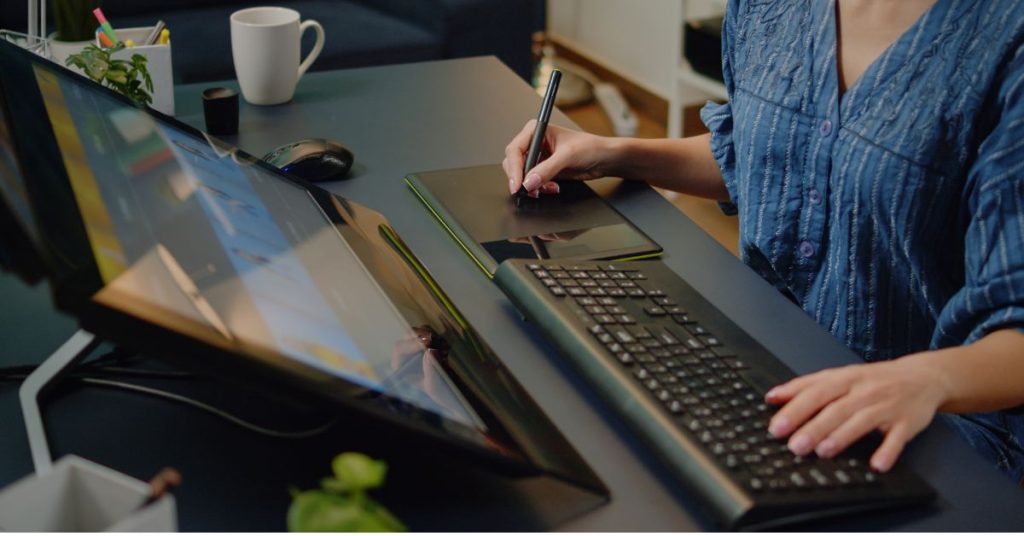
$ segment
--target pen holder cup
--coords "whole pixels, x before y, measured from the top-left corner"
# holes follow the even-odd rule
[[[118,28],[116,32],[119,39],[123,41],[131,40],[138,44],[134,47],[122,49],[111,56],[115,59],[129,60],[133,54],[141,54],[147,58],[147,66],[154,85],[153,100],[150,106],[154,109],[168,115],[174,116],[174,93],[172,63],[171,44],[142,45],[154,27],[140,27],[138,28]],[[97,47],[101,44],[97,41]]]
[[[27,476],[0,491],[0,531],[27,532],[95,532],[102,531],[125,532],[173,532],[177,530],[175,499],[172,495],[166,494],[151,504],[140,508],[150,493],[150,485],[108,468],[70,454],[60,459],[47,474]]]

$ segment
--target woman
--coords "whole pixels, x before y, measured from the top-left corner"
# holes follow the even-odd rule
[[[781,406],[768,426],[795,453],[831,457],[874,429],[885,435],[870,461],[874,470],[888,471],[908,441],[926,427],[938,411],[959,414],[949,419],[976,448],[1018,482],[1024,477],[1024,418],[1011,410],[1024,403],[1024,1],[1011,0],[731,0],[723,32],[723,63],[730,104],[706,106],[701,115],[712,133],[694,138],[651,140],[604,138],[550,126],[547,132],[548,158],[523,175],[523,156],[533,129],[532,121],[508,145],[504,165],[512,193],[522,184],[534,195],[558,193],[554,178],[587,180],[608,175],[644,180],[663,188],[735,203],[739,210],[742,259],[869,363],[805,375],[768,391],[767,402]]]

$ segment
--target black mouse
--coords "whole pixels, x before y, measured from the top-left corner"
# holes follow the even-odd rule
[[[345,179],[354,163],[354,156],[351,150],[337,142],[325,139],[304,139],[278,147],[264,156],[263,160],[287,173],[292,174],[310,182],[331,181]]]

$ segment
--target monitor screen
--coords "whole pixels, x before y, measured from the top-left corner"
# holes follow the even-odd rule
[[[213,143],[203,142],[105,94],[95,94],[36,65],[34,74],[82,215],[92,251],[104,286],[95,299],[159,323],[174,318],[174,324],[225,342],[265,349],[484,431],[487,427],[429,355],[399,362],[404,348],[422,346],[415,326],[410,324],[305,188],[280,179],[263,167],[241,164],[228,152],[218,153]],[[408,379],[425,376],[431,390]]]
[[[46,203],[36,202],[37,228],[47,246],[67,259],[52,276],[56,302],[96,334],[173,360],[184,343],[229,364],[226,374],[259,371],[252,376],[326,396],[402,424],[450,444],[467,445],[494,458],[563,475],[600,490],[600,482],[441,291],[380,214],[315,187],[290,178],[254,158],[171,119],[139,108],[125,99],[59,67],[0,45],[0,76],[8,81],[5,94],[12,101],[14,136],[30,136],[33,142],[18,144],[33,173],[32,182],[47,192]]]

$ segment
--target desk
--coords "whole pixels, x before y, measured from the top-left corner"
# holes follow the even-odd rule
[[[483,276],[401,181],[408,172],[486,164],[501,161],[506,141],[536,112],[538,97],[493,57],[307,74],[290,104],[264,108],[242,105],[240,135],[230,140],[257,156],[280,144],[306,137],[328,137],[347,143],[356,154],[355,178],[326,187],[383,213],[461,310],[613,492],[611,502],[562,525],[561,529],[598,531],[696,530],[713,528],[681,486],[659,477],[659,467],[531,326],[524,324],[504,296]],[[73,452],[143,478],[164,464],[176,464],[190,481],[178,493],[181,528],[188,530],[265,530],[282,528],[288,483],[311,482],[328,470],[326,462],[340,444],[351,445],[351,439],[339,432],[322,439],[289,443],[257,438],[214,419],[156,401],[118,393],[81,389],[58,395],[46,411],[56,453]],[[649,187],[605,178],[600,188],[617,208],[666,248],[665,263],[799,373],[856,360],[831,337]],[[944,427],[934,426],[910,447],[905,459],[939,491],[940,499],[932,509],[866,516],[810,527],[823,530],[1024,530],[1024,493],[977,457],[965,443]],[[502,516],[502,495],[489,491],[489,476],[468,471],[462,490],[446,489],[466,502],[429,503],[437,482],[412,482],[407,490],[392,490],[395,510],[418,528],[511,528],[516,521]],[[0,486],[31,471],[13,387],[0,384],[0,418],[6,428],[0,443]],[[201,128],[200,85],[177,88],[178,118]],[[445,467],[425,468],[428,478],[445,474]],[[395,459],[392,474],[411,468]],[[571,125],[563,114],[554,114],[555,124]]]

